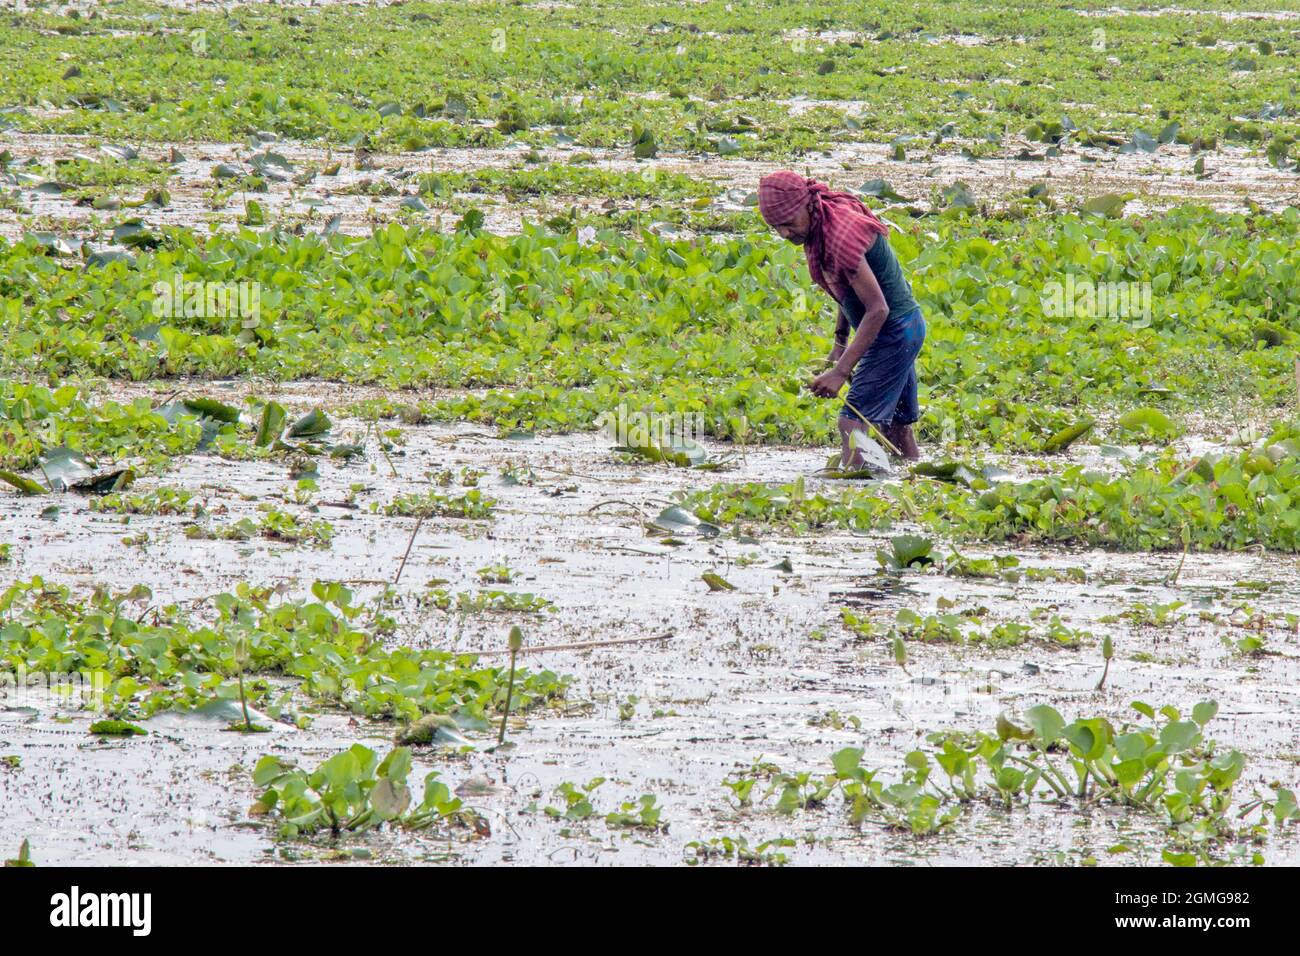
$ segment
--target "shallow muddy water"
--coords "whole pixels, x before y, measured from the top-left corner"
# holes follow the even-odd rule
[[[1159,862],[1164,835],[1141,814],[1038,806],[1008,812],[973,806],[946,834],[918,839],[870,824],[854,829],[836,796],[823,809],[782,817],[767,809],[735,809],[722,780],[762,759],[788,770],[830,771],[829,755],[846,745],[865,748],[864,764],[894,779],[926,733],[947,728],[991,730],[998,714],[1049,702],[1065,715],[1125,717],[1132,699],[1184,709],[1211,697],[1222,707],[1206,736],[1248,755],[1238,801],[1274,781],[1297,784],[1300,663],[1294,626],[1268,631],[1270,655],[1246,659],[1229,653],[1220,638],[1248,632],[1197,619],[1199,611],[1297,612],[1295,557],[1254,553],[1188,556],[1175,585],[1166,584],[1181,556],[1007,548],[1027,566],[1084,569],[1085,583],[1011,583],[880,572],[875,550],[906,525],[866,535],[832,532],[796,537],[748,527],[756,539],[690,538],[677,548],[647,535],[644,525],[678,492],[722,481],[788,481],[822,466],[826,449],[757,448],[718,474],[627,461],[596,433],[511,440],[463,426],[406,426],[395,478],[371,441],[365,459],[344,465],[321,459],[316,515],[334,523],[329,549],[185,539],[180,517],[132,518],[93,513],[82,498],[61,495],[56,519],[40,517],[50,499],[1,495],[0,538],[16,546],[5,579],[45,578],[75,587],[149,585],[158,604],[203,598],[249,580],[301,597],[315,579],[347,581],[361,598],[373,599],[395,575],[416,521],[369,513],[399,493],[429,488],[430,473],[482,469],[479,487],[499,504],[491,522],[426,519],[397,588],[395,644],[500,653],[510,624],[521,624],[529,646],[670,637],[592,649],[531,652],[521,662],[574,676],[566,712],[534,712],[510,731],[515,747],[488,754],[496,735],[469,731],[475,751],[464,756],[420,749],[412,782],[433,768],[487,818],[492,834],[475,838],[382,832],[348,839],[278,844],[271,826],[250,817],[252,767],[263,753],[291,754],[310,767],[357,740],[386,752],[394,727],[326,710],[305,730],[274,722],[271,734],[245,736],[224,731],[222,715],[158,715],[144,738],[99,743],[86,732],[92,716],[31,694],[0,711],[0,754],[21,756],[17,769],[0,769],[0,849],[29,839],[37,863],[183,863],[355,858],[397,862],[676,863],[691,855],[688,843],[723,836],[798,841],[784,851],[792,863],[1002,864]],[[1076,651],[1033,642],[1007,649],[909,642],[907,673],[894,664],[888,640],[861,640],[840,623],[842,606],[887,626],[901,607],[934,614],[940,599],[987,608],[984,626],[1046,609],[1094,636]],[[228,523],[266,503],[297,513],[283,462],[233,462],[199,454],[177,461],[160,483],[195,490]],[[477,569],[504,562],[516,576],[503,590],[534,593],[556,605],[543,614],[454,613],[415,606],[429,579],[446,579],[451,591],[478,591]],[[626,833],[606,828],[602,814],[648,792],[664,807],[667,833]],[[594,795],[597,814],[583,824],[553,820],[542,813],[560,782],[584,783],[608,777]],[[1186,601],[1165,627],[1099,622],[1132,606]],[[306,383],[280,388],[277,399],[300,407],[344,396]],[[1262,848],[1269,864],[1300,864],[1300,844],[1289,836]],[[1095,691],[1107,632],[1117,646],[1104,693]],[[700,575],[717,572],[737,589],[711,594]],[[355,482],[364,486],[354,510],[336,507]],[[365,432],[365,423],[336,419],[335,435]],[[532,483],[506,484],[500,474],[512,466]],[[124,546],[121,537],[145,531],[146,548]],[[1105,851],[1122,840],[1140,848],[1121,855]],[[204,393],[228,400],[235,394],[210,385]]]
[[[0,235],[15,240],[32,228],[83,237],[105,224],[138,217],[148,226],[236,228],[251,201],[263,207],[266,222],[316,233],[328,228],[359,236],[395,219],[408,219],[451,230],[467,207],[479,208],[489,232],[518,233],[523,221],[542,222],[576,208],[580,214],[641,209],[644,225],[654,227],[660,202],[559,195],[511,198],[493,193],[457,193],[452,208],[424,195],[417,210],[402,206],[416,199],[418,176],[429,172],[514,168],[546,168],[585,154],[584,168],[643,175],[659,172],[704,179],[716,185],[714,212],[738,212],[762,176],[788,165],[844,189],[882,178],[915,208],[930,209],[944,189],[960,181],[978,200],[995,206],[1043,184],[1053,199],[1065,205],[1109,193],[1133,193],[1132,213],[1193,201],[1227,211],[1243,211],[1251,201],[1273,211],[1300,203],[1300,179],[1267,164],[1261,152],[1228,145],[1203,155],[1205,173],[1198,175],[1188,146],[1164,145],[1154,154],[1119,154],[1113,149],[1069,147],[1058,157],[1046,158],[1043,145],[1010,138],[995,156],[973,160],[960,154],[960,141],[936,149],[922,140],[906,144],[907,160],[893,161],[890,145],[844,142],[788,163],[707,156],[665,154],[653,160],[637,161],[626,151],[555,145],[538,148],[541,164],[525,163],[531,148],[524,144],[495,148],[436,148],[416,153],[357,155],[289,142],[272,142],[264,147],[290,161],[285,181],[268,180],[266,192],[239,192],[214,202],[213,170],[222,163],[250,173],[247,159],[259,151],[244,144],[216,143],[176,144],[181,156],[166,183],[169,206],[98,210],[76,203],[74,195],[34,193],[35,180],[20,190],[23,207],[0,210]],[[55,161],[80,155],[104,160],[97,138],[21,133],[0,131],[0,147],[14,155],[12,167],[44,181],[57,178]],[[787,102],[792,116],[819,107],[854,113],[870,106],[864,102],[794,99]],[[166,163],[172,147],[159,144],[134,144],[142,158]],[[338,171],[297,185],[286,178],[313,168],[324,171],[338,164]],[[113,194],[125,202],[141,199],[146,186],[118,188]],[[891,214],[902,221],[908,215],[900,208]]]

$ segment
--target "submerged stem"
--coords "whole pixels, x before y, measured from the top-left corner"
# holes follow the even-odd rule
[[[502,716],[498,739],[498,746],[504,743],[507,723],[510,711],[515,677],[516,658],[518,651],[515,647],[510,648],[510,666],[506,701]]]
[[[246,699],[242,666],[238,673],[238,682],[240,695],[240,699],[245,725],[245,732],[252,732],[252,726],[247,706]]]

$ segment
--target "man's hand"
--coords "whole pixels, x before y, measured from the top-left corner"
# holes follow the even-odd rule
[[[833,398],[837,396],[844,385],[850,377],[836,368],[832,368],[815,377],[809,385],[810,391],[816,396],[826,398]]]

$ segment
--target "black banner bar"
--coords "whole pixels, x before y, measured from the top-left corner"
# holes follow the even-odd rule
[[[73,932],[135,943],[190,941],[199,933],[234,942],[260,926],[328,931],[331,943],[370,942],[393,919],[442,919],[489,905],[515,920],[533,917],[548,922],[578,913],[640,915],[670,912],[678,934],[690,916],[693,936],[712,924],[725,933],[761,913],[764,924],[777,914],[806,928],[835,924],[848,913],[900,927],[922,927],[928,943],[949,935],[967,943],[969,924],[960,914],[1013,914],[1017,933],[1037,929],[1078,933],[1197,933],[1223,940],[1229,934],[1260,929],[1283,930],[1294,896],[1290,869],[912,868],[845,870],[789,868],[736,873],[727,867],[550,871],[541,879],[527,867],[500,869],[457,867],[393,868],[358,865],[189,869],[7,869],[0,872],[0,916],[11,933],[57,939]],[[715,893],[743,892],[744,906]]]

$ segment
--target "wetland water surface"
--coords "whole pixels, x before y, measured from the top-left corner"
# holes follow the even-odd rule
[[[28,839],[45,863],[181,863],[365,857],[395,861],[671,863],[695,856],[692,843],[720,837],[795,841],[773,850],[798,863],[1158,863],[1164,838],[1150,817],[1116,809],[1036,806],[1000,812],[974,804],[947,831],[921,839],[868,824],[854,828],[840,800],[784,817],[766,805],[740,809],[723,781],[760,763],[826,773],[832,753],[850,746],[864,749],[863,764],[894,778],[927,733],[944,729],[991,730],[998,716],[1049,702],[1065,716],[1131,718],[1130,700],[1182,709],[1213,698],[1221,707],[1206,736],[1247,755],[1238,801],[1274,781],[1293,786],[1300,753],[1294,720],[1300,688],[1294,623],[1268,635],[1269,655],[1245,659],[1225,648],[1222,637],[1246,634],[1229,621],[1294,613],[1295,559],[1257,553],[1190,555],[1170,586],[1180,555],[1128,555],[1089,551],[1014,550],[1023,567],[1078,569],[1072,581],[987,581],[881,571],[875,552],[901,529],[862,536],[836,530],[792,537],[759,527],[669,545],[644,527],[677,493],[719,481],[788,481],[813,472],[825,461],[820,449],[751,449],[720,474],[628,461],[600,434],[503,439],[469,426],[404,425],[405,444],[389,465],[375,452],[346,465],[323,458],[311,506],[294,502],[283,462],[234,462],[200,454],[175,462],[164,483],[192,490],[220,522],[232,522],[268,504],[334,525],[330,548],[188,539],[184,517],[121,516],[90,511],[85,498],[61,495],[57,516],[42,515],[49,499],[6,497],[5,538],[16,545],[6,578],[44,577],[83,591],[146,584],[154,595],[139,606],[198,600],[249,581],[303,597],[314,580],[344,581],[362,602],[378,600],[402,562],[416,519],[371,513],[369,504],[428,487],[430,475],[478,473],[478,488],[499,503],[491,521],[428,518],[387,601],[398,623],[391,644],[501,653],[509,625],[520,624],[531,647],[622,640],[630,643],[526,654],[520,664],[574,677],[562,709],[532,711],[509,730],[514,746],[490,753],[496,730],[467,730],[473,748],[462,754],[417,748],[416,779],[432,768],[486,819],[491,834],[457,840],[387,830],[346,839],[277,844],[273,827],[248,814],[257,794],[249,772],[264,752],[296,757],[309,768],[357,740],[386,753],[394,726],[325,709],[304,728],[267,718],[270,733],[243,736],[224,729],[238,712],[162,713],[144,722],[148,737],[98,740],[87,733],[93,716],[32,692],[0,711],[0,754],[21,757],[17,767],[0,768],[0,846]],[[984,624],[1053,614],[1091,636],[1076,650],[1035,641],[1004,649],[909,641],[907,671],[895,665],[887,639],[862,639],[840,621],[845,607],[888,628],[898,610],[983,609]],[[454,593],[496,588],[553,601],[542,613],[439,610],[419,601],[437,580]],[[608,828],[603,815],[644,794],[655,794],[668,830],[656,833]],[[560,784],[595,780],[593,816],[577,823],[545,815]],[[1185,602],[1157,626],[1117,617],[1137,605],[1156,607]],[[1274,839],[1264,851],[1270,864],[1300,863],[1294,839]],[[1117,648],[1104,691],[1096,691],[1105,633]],[[320,391],[310,384],[281,389],[280,401],[305,403]],[[506,566],[511,583],[484,585],[480,569]],[[334,433],[365,436],[366,422],[338,420]],[[712,592],[700,576],[714,571],[736,588]],[[144,532],[147,544],[127,547],[121,538]]]

